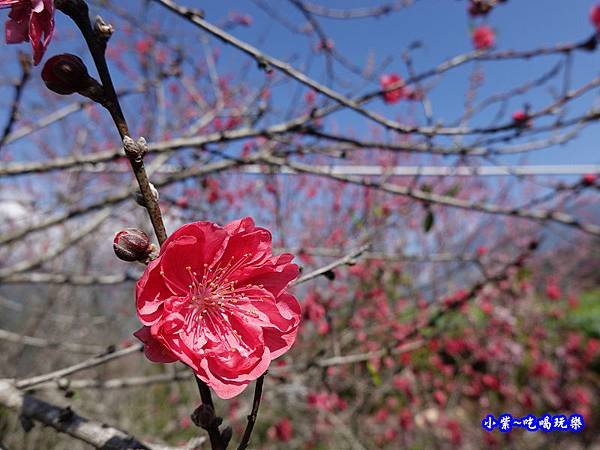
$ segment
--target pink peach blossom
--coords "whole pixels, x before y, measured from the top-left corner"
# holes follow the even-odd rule
[[[153,362],[173,362],[179,360],[193,369],[197,377],[209,385],[220,398],[227,399],[236,396],[250,383],[266,371],[271,361],[289,350],[296,337],[301,314],[297,299],[286,291],[287,285],[299,275],[298,265],[292,264],[293,254],[273,256],[271,249],[271,235],[267,229],[256,227],[251,217],[229,223],[223,227],[210,222],[196,222],[182,226],[165,241],[157,259],[151,262],[137,284],[136,301],[138,316],[144,326],[134,334],[145,344],[145,355]]]

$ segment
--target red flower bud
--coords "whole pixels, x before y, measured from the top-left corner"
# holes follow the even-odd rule
[[[398,75],[394,73],[389,74],[385,74],[380,77],[380,85],[383,92],[383,98],[385,103],[390,104],[396,103],[406,97],[407,94],[403,79]],[[390,90],[393,86],[396,86],[396,89]]]
[[[532,124],[531,118],[530,117],[526,111],[522,110],[516,110],[518,111],[514,112],[512,116],[513,122],[516,127],[525,128],[531,128]]]
[[[597,4],[592,7],[590,11],[590,19],[591,23],[595,26],[596,29],[598,34],[600,34],[600,4]]]
[[[133,228],[128,228],[117,233],[114,238],[113,245],[114,252],[119,259],[130,262],[135,261],[143,261],[147,259],[152,252],[154,247],[150,242],[148,235],[139,229]]]
[[[50,58],[45,64],[41,76],[47,87],[55,93],[63,95],[69,95],[84,89],[90,85],[90,77],[83,61],[75,55],[71,54],[60,54]]]
[[[191,416],[191,421],[197,426],[206,429],[208,429],[216,418],[214,408],[211,406],[206,404],[202,404],[197,408],[195,409]]]
[[[472,41],[474,46],[476,50],[485,50],[489,49],[495,45],[495,32],[490,26],[486,25],[480,25],[473,30],[472,35]]]
[[[582,181],[583,185],[588,186],[593,186],[596,182],[598,178],[599,177],[595,174],[591,173],[587,174],[586,174],[582,177]]]

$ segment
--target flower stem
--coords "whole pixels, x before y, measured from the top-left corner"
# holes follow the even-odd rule
[[[208,432],[212,450],[226,450],[227,445],[223,440],[221,433],[219,430],[219,426],[223,419],[214,416],[208,422],[200,425]],[[202,404],[208,406],[210,410],[214,412],[214,406],[210,389],[202,380],[195,376],[202,402]]]
[[[258,412],[260,405],[264,380],[266,373],[258,378],[256,382],[253,403],[251,413],[247,417],[248,422],[241,441],[238,446],[238,450],[245,450],[247,447],[251,437],[254,425],[256,421]]]
[[[118,96],[115,90],[106,59],[105,53],[108,40],[112,29],[101,21],[101,19],[97,19],[96,28],[93,27],[89,17],[89,9],[87,3],[83,0],[55,0],[55,6],[72,19],[80,30],[87,44],[99,74],[103,89],[103,96],[97,101],[109,112],[122,139],[129,135],[128,125],[121,108]],[[166,240],[167,236],[162,217],[160,207],[152,191],[142,158],[134,154],[126,154],[138,183],[148,213],[160,245]]]

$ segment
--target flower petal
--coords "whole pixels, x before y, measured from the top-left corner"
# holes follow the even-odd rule
[[[288,286],[290,282],[297,278],[300,272],[298,265],[288,262],[294,257],[289,254],[284,254],[272,258],[269,263],[252,269],[243,274],[239,275],[239,284],[251,284],[260,286],[269,291],[276,297]]]
[[[244,382],[240,382],[224,381],[219,379],[215,377],[209,377],[196,373],[196,376],[203,381],[212,388],[218,397],[222,399],[230,399],[238,395],[249,385],[250,381]],[[207,366],[206,361],[203,361],[203,366]]]
[[[177,356],[174,355],[150,334],[150,327],[144,326],[133,334],[134,336],[144,343],[144,352],[146,357],[151,361],[159,363],[167,363],[174,362],[178,360]]]
[[[13,44],[28,41],[29,39],[29,28],[30,8],[24,5],[14,5],[9,15],[9,19],[6,23],[5,28],[6,43]]]
[[[166,284],[175,295],[189,292],[189,286],[192,281],[191,271],[197,279],[201,279],[205,270],[204,264],[208,265],[221,254],[228,236],[225,230],[207,222],[197,222],[186,227],[189,235],[178,234],[176,238],[167,241],[163,244],[159,258],[162,273]]]
[[[160,318],[160,314],[164,300],[172,296],[172,292],[165,285],[164,280],[160,272],[159,261],[155,260],[150,263],[142,276],[138,281],[136,285],[136,304],[138,316],[144,325],[151,325]]]
[[[246,267],[258,265],[262,264],[266,259],[271,257],[271,246],[272,238],[271,234],[268,230],[261,228],[255,228],[248,232],[243,232],[232,234],[229,239],[225,250],[219,261],[214,265],[214,269],[219,267],[223,268],[232,266],[238,268],[231,272],[232,276]],[[234,262],[238,264],[233,266]]]

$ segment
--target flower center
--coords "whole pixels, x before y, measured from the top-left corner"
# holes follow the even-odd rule
[[[189,290],[188,298],[192,307],[201,314],[205,313],[209,309],[221,308],[228,302],[237,302],[239,295],[235,295],[235,282],[222,279],[209,275],[215,275],[211,270],[205,267],[205,272],[200,280],[197,274],[188,266],[186,269],[190,276],[191,282],[188,286]]]
[[[193,271],[191,267],[187,265],[186,270],[190,276],[190,280],[188,298],[194,312],[198,314],[198,318],[202,318],[202,315],[208,312],[215,312],[228,310],[240,300],[248,297],[247,289],[259,287],[260,286],[249,285],[236,287],[237,280],[228,280],[235,272],[246,264],[252,255],[249,253],[245,253],[234,262],[234,257],[231,257],[228,263],[223,266],[217,264],[214,268],[205,263],[202,277],[198,276],[197,272]]]
[[[259,311],[251,303],[265,301],[262,284],[239,283],[234,274],[249,261],[252,254],[248,253],[236,258],[232,257],[228,263],[223,265],[222,261],[212,266],[204,264],[202,277],[189,266],[185,268],[189,276],[188,293],[181,305],[185,323],[184,332],[195,342],[199,342],[199,337],[202,333],[210,340],[214,342],[220,342],[221,347],[233,353],[238,352],[245,353],[247,349],[232,322],[233,316],[242,321],[256,320],[260,318]]]

